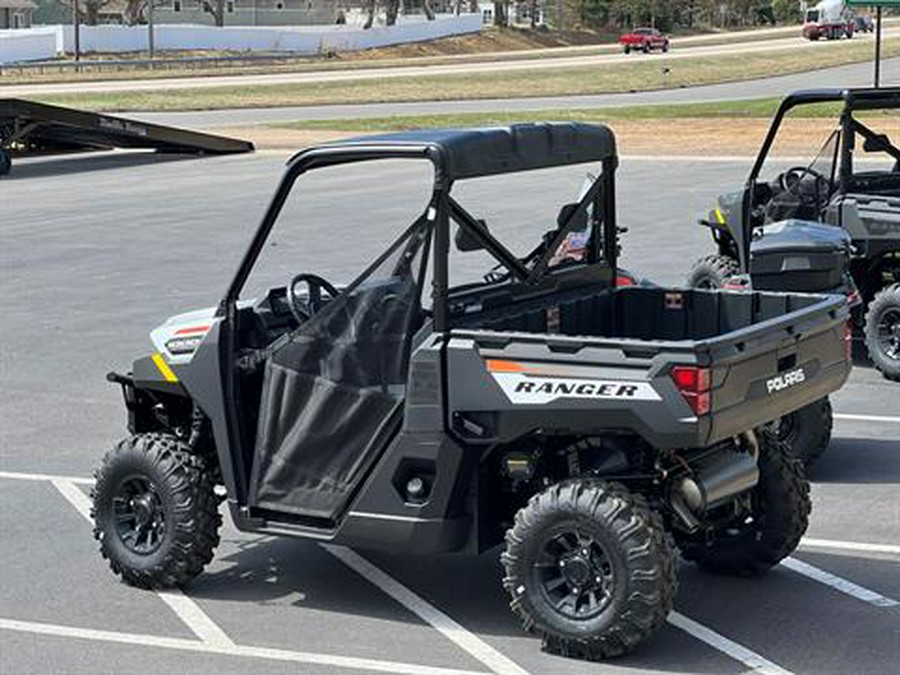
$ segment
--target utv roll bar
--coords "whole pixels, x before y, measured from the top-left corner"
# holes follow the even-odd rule
[[[793,108],[803,105],[834,102],[844,103],[840,118],[842,130],[846,132],[852,123],[852,112],[863,110],[875,110],[889,108],[900,108],[900,87],[886,87],[888,88],[832,89],[801,90],[788,95],[781,103],[772,121],[745,185],[742,208],[743,226],[742,231],[742,241],[738,242],[740,263],[743,270],[749,270],[749,261],[748,254],[752,237],[751,218],[754,187],[784,119]],[[840,152],[842,156],[840,180],[842,189],[846,189],[850,174],[853,147],[851,135],[843,132]]]
[[[302,151],[293,156],[257,231],[219,308],[219,313],[224,315],[233,307],[294,183],[300,175],[309,170],[377,159],[422,159],[431,161],[435,168],[433,192],[427,212],[436,225],[434,243],[435,326],[438,331],[446,329],[446,304],[448,285],[449,222],[451,218],[463,227],[515,276],[531,284],[546,270],[549,254],[545,255],[533,272],[527,270],[515,256],[475,221],[449,194],[456,180],[602,161],[603,175],[582,199],[581,207],[600,197],[605,221],[603,247],[606,259],[615,274],[616,258],[616,229],[613,173],[617,167],[616,145],[612,132],[604,126],[575,123],[536,123],[484,129],[424,130],[355,138],[323,144]],[[574,227],[575,220],[573,212],[561,226],[555,242],[557,246]]]

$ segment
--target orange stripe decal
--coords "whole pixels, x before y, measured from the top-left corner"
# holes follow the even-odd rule
[[[197,326],[179,329],[175,331],[175,335],[179,335],[190,334],[195,333],[206,332],[212,327],[209,325],[200,325],[202,326]]]
[[[488,359],[486,362],[487,368],[489,372],[501,372],[512,373],[525,372],[526,368],[521,364],[516,362],[501,360]]]

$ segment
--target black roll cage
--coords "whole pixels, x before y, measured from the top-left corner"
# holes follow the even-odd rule
[[[575,227],[578,213],[593,202],[594,233],[589,262],[597,262],[602,246],[604,263],[611,269],[613,279],[617,274],[617,233],[615,197],[615,172],[618,166],[618,159],[610,131],[600,129],[609,134],[609,146],[596,151],[584,148],[557,156],[530,157],[527,153],[519,165],[494,162],[492,170],[459,176],[460,179],[599,161],[603,170],[559,229],[558,234],[531,271],[449,195],[453,186],[452,151],[446,150],[438,143],[419,142],[415,143],[389,142],[380,145],[375,138],[371,143],[348,142],[322,145],[302,151],[292,158],[220,304],[215,315],[223,318],[222,327],[223,339],[219,342],[222,386],[230,446],[241,450],[231,453],[235,471],[235,490],[238,503],[247,503],[249,473],[243,450],[243,433],[236,373],[237,333],[237,300],[296,181],[302,174],[314,169],[381,159],[414,159],[431,161],[435,168],[432,194],[424,214],[411,227],[421,224],[422,217],[435,225],[430,246],[433,253],[433,325],[436,332],[448,332],[450,224],[451,219],[466,230],[522,283],[537,284],[547,272],[549,260],[564,239]],[[596,226],[602,227],[602,244],[597,235]],[[582,126],[596,132],[598,127]]]
[[[877,135],[852,117],[855,111],[900,108],[900,86],[874,89],[827,89],[799,91],[787,96],[780,105],[773,119],[745,184],[742,205],[742,224],[741,241],[737,242],[739,259],[742,269],[749,270],[749,253],[752,236],[751,217],[753,209],[754,188],[783,121],[789,112],[795,107],[821,103],[840,102],[844,104],[839,118],[841,133],[838,167],[838,185],[841,192],[847,192],[851,183],[855,132],[870,140]],[[900,160],[900,156],[888,150],[889,154]]]

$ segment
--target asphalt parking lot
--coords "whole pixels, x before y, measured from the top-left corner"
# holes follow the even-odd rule
[[[115,153],[84,158],[22,161],[0,185],[0,292],[3,390],[0,399],[0,569],[0,649],[3,673],[120,673],[126,671],[211,673],[352,673],[357,672],[554,674],[662,672],[895,673],[900,631],[900,391],[860,360],[845,388],[832,398],[837,417],[833,445],[811,472],[814,507],[807,539],[791,559],[761,579],[711,577],[683,564],[675,615],[654,641],[634,655],[604,665],[576,662],[542,654],[538,640],[523,633],[505,604],[496,552],[474,559],[448,557],[411,559],[238,533],[227,522],[214,563],[183,594],[142,592],[116,582],[97,553],[85,515],[91,473],[105,449],[125,433],[120,393],[104,381],[105,372],[151,350],[147,333],[169,315],[217,303],[279,177],[285,156],[274,154],[197,160]],[[620,222],[630,228],[623,241],[625,266],[660,283],[679,284],[693,259],[711,248],[705,231],[691,223],[719,192],[741,185],[748,161],[625,158],[620,170],[618,198]],[[402,175],[353,173],[336,186],[348,213],[358,209],[363,227],[304,227],[298,268],[324,261],[338,270],[351,269],[348,259],[373,257],[388,240],[374,214],[391,206],[378,203],[378,182],[402,182]],[[515,209],[522,193],[512,190],[494,195],[496,209]],[[538,196],[548,186],[536,183],[527,188]]]

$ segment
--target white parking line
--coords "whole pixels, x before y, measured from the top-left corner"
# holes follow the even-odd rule
[[[673,611],[669,615],[667,621],[672,625],[686,632],[690,635],[749,667],[751,672],[763,675],[792,675],[791,672],[741,645],[708,628],[677,612]]]
[[[44,481],[51,482],[57,480],[83,485],[93,485],[95,479],[91,478],[75,477],[57,475],[33,473],[25,473],[4,471],[0,471],[0,479],[24,480],[31,481]]]
[[[781,565],[797,573],[833,588],[841,592],[873,605],[881,607],[892,607],[900,605],[900,602],[882,595],[814,566],[797,559],[789,557],[781,561]]]
[[[190,598],[179,589],[155,592],[160,598],[197,636],[201,641],[211,646],[226,648],[233,647],[234,643],[216,623]],[[75,484],[68,480],[56,478],[50,481],[54,486],[84,518],[93,524],[93,520],[91,516],[91,501]]]
[[[835,413],[832,418],[839,420],[869,422],[894,423],[900,424],[900,416],[887,416],[871,415],[857,414]]]
[[[458,646],[483,663],[498,675],[528,675],[527,671],[459,624],[447,615],[420,597],[369,561],[351,549],[341,546],[323,544],[322,547],[346,565],[433,627]]]
[[[837,540],[813,538],[804,537],[801,541],[799,548],[804,549],[845,550],[854,552],[875,553],[900,556],[900,545],[878,544]]]
[[[487,675],[480,672],[378,660],[250,646],[209,644],[186,639],[78,628],[57,625],[7,619],[0,619],[0,629],[29,633],[130,645],[134,645],[237,657],[245,657],[338,667],[373,672],[397,673],[403,675]]]

